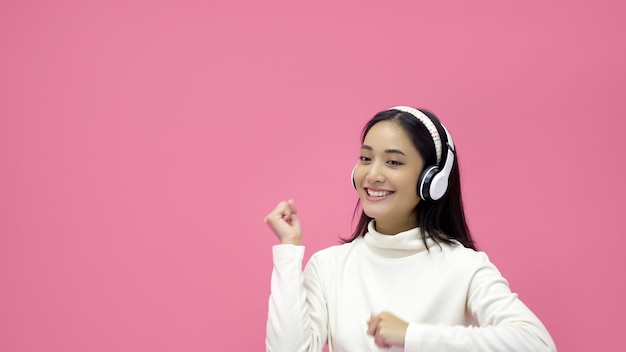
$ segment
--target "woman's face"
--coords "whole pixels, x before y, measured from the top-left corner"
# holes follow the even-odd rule
[[[420,200],[417,191],[417,183],[424,166],[423,159],[401,126],[396,122],[387,120],[375,124],[366,135],[361,149],[360,160],[354,172],[354,180],[365,214],[375,219],[376,230],[384,234],[395,234],[416,227],[419,220],[414,216],[413,211]]]

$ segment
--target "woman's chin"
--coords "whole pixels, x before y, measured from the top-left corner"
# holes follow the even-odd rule
[[[369,217],[373,219],[375,219],[379,218],[383,216],[383,214],[380,210],[374,209],[372,209],[368,207],[363,207],[363,212]]]

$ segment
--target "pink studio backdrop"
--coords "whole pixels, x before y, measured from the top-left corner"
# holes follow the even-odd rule
[[[351,216],[356,197],[348,180],[357,159],[361,126],[377,111],[400,103],[425,107],[437,113],[452,131],[458,146],[467,211],[474,236],[523,299],[546,324],[561,351],[618,351],[626,348],[622,335],[624,304],[624,210],[626,82],[625,7],[621,1],[386,1],[290,1],[1,1],[0,7],[0,351],[263,351],[271,265],[271,246],[277,242],[261,220],[280,199],[294,198],[301,210],[308,256],[351,232]]]

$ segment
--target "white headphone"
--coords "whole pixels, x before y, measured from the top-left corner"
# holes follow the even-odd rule
[[[451,136],[443,124],[437,120],[436,122],[420,110],[407,106],[396,106],[387,110],[397,110],[411,114],[425,126],[430,134],[435,146],[436,158],[436,164],[431,166],[425,167],[418,181],[418,193],[421,199],[425,201],[436,201],[442,198],[445,194],[448,188],[449,178],[454,162],[454,144]],[[443,153],[443,146],[442,139],[435,123],[439,124],[445,133],[445,141],[446,150],[443,168],[441,168]],[[352,172],[352,184],[356,189],[356,184],[354,178],[355,167]]]

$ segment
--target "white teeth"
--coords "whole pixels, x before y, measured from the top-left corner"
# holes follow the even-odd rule
[[[393,192],[387,191],[375,191],[368,189],[367,190],[368,195],[375,197],[383,197],[391,194]]]

